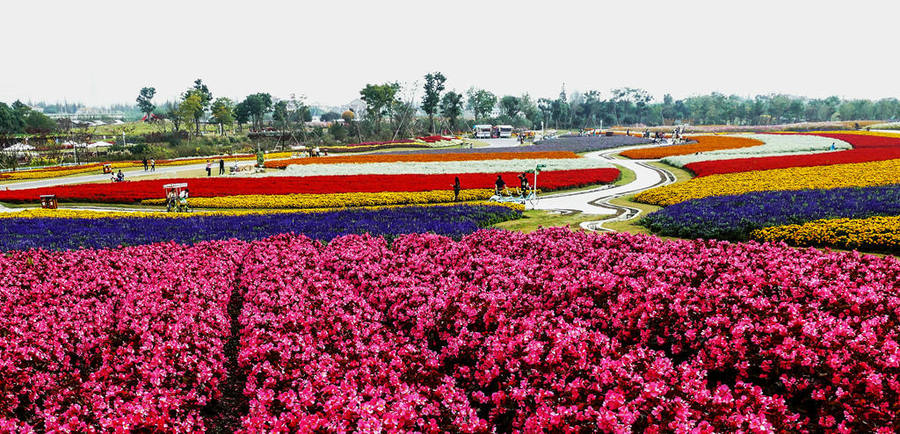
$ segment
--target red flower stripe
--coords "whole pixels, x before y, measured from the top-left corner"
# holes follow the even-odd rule
[[[466,189],[483,188],[493,188],[498,173],[462,173],[457,174],[423,175],[360,175],[262,178],[201,178],[149,180],[102,184],[83,184],[19,190],[0,191],[0,201],[17,202],[33,202],[39,200],[40,195],[53,194],[61,201],[78,201],[124,203],[138,202],[145,199],[164,198],[163,185],[181,182],[188,183],[191,197],[211,197],[256,194],[296,194],[300,193],[315,194],[361,192],[424,191],[450,189],[455,176],[459,176],[462,187]],[[543,172],[538,176],[539,188],[545,191],[611,182],[618,178],[620,170],[613,168],[600,168]],[[508,185],[514,186],[518,172],[499,173]]]
[[[854,149],[843,151],[814,154],[733,159],[727,160],[704,161],[687,164],[685,168],[695,173],[698,177],[719,174],[798,167],[806,167],[853,163],[859,163],[900,159],[900,138],[851,134],[829,133],[805,133],[810,135],[814,135],[846,141],[852,145]]]

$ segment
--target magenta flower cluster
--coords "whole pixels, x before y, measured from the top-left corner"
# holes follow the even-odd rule
[[[257,242],[214,242],[185,247],[168,244],[106,251],[17,253],[0,260],[0,361],[1,392],[0,428],[35,426],[42,429],[103,430],[119,424],[170,431],[203,429],[205,405],[220,398],[224,378],[244,378],[245,413],[240,414],[241,429],[250,432],[366,431],[477,432],[504,431],[893,432],[900,428],[900,266],[896,259],[788,248],[782,245],[704,241],[667,241],[640,235],[595,235],[552,229],[529,234],[482,230],[457,241],[435,235],[403,235],[389,244],[379,237],[349,235],[324,244],[288,234]],[[227,304],[234,288],[242,295],[236,373],[225,369],[224,342],[230,338]]]

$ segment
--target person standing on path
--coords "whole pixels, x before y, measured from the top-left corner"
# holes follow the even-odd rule
[[[224,175],[225,173],[225,164],[224,159],[221,159],[220,157],[219,166],[219,175]]]
[[[459,200],[459,194],[461,190],[461,187],[459,178],[458,175],[455,179],[453,187],[454,195],[454,202],[458,202]]]
[[[211,170],[212,164],[210,160],[207,160],[206,167],[207,176],[210,177],[211,175]]]
[[[150,171],[153,172],[155,172],[155,166],[156,164],[155,159],[151,159],[150,162],[151,167]]]
[[[146,157],[142,160],[144,170],[145,172],[148,171],[148,161]]]

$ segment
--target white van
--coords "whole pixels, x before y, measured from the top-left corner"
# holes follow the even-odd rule
[[[473,126],[473,133],[475,138],[491,138],[492,132],[492,125],[488,124],[481,124]]]

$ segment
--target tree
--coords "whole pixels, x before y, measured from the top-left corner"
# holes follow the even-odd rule
[[[154,87],[145,87],[140,90],[139,95],[136,100],[138,106],[142,113],[144,113],[148,121],[151,120],[151,116],[156,107],[152,102],[152,100],[155,95],[156,91]]]
[[[249,113],[253,120],[253,125],[256,130],[261,130],[262,128],[264,115],[271,110],[273,104],[271,95],[267,93],[258,93],[250,95],[245,98],[244,103],[249,111]]]
[[[501,112],[511,120],[515,119],[521,110],[522,106],[520,99],[514,96],[507,95],[502,97],[499,102]]]
[[[319,116],[320,121],[325,122],[332,122],[338,119],[341,119],[341,114],[336,112],[330,111]]]
[[[251,119],[251,114],[249,106],[245,100],[235,106],[234,110],[234,114],[235,120],[238,125],[239,131],[243,131],[243,124],[247,123]]]
[[[445,89],[444,84],[446,80],[445,76],[439,72],[426,74],[424,87],[425,95],[423,99],[422,108],[424,112],[428,115],[432,133],[433,135],[435,131],[434,114],[437,112],[440,101],[440,94]]]
[[[547,98],[540,98],[537,103],[537,106],[542,116],[542,120],[545,126],[549,126],[552,113],[552,107],[553,101]]]
[[[456,129],[457,127],[458,118],[462,115],[463,105],[463,95],[449,90],[443,97],[441,101],[441,114],[448,119],[451,129]]]
[[[31,110],[25,118],[25,131],[29,133],[38,133],[45,134],[56,130],[57,126],[56,122],[52,119],[40,112]]]
[[[224,97],[220,97],[213,102],[211,106],[212,120],[219,125],[220,130],[220,134],[225,135],[225,125],[230,125],[234,122],[235,116],[235,107],[233,102],[231,99]]]
[[[203,111],[202,98],[198,93],[188,93],[178,107],[175,113],[175,117],[181,121],[181,122],[188,123],[194,120],[196,125],[198,121],[197,116],[198,111],[201,115]],[[199,134],[199,128],[195,131]]]
[[[200,105],[192,115],[196,129],[196,134],[200,135],[199,123],[205,111],[208,109],[213,97],[207,86],[203,83],[201,79],[197,79],[194,83],[194,86],[186,91],[183,95],[183,99],[187,99],[188,96],[194,95],[198,96]]]
[[[397,94],[400,89],[399,83],[395,82],[391,83],[386,83],[378,85],[367,84],[365,88],[360,91],[361,98],[367,105],[366,110],[368,118],[374,120],[376,132],[379,128],[381,120],[385,115],[391,116],[393,111],[394,105],[398,103]]]
[[[474,114],[476,122],[487,117],[493,110],[497,102],[497,97],[492,93],[482,89],[470,88],[467,92],[467,106]]]

